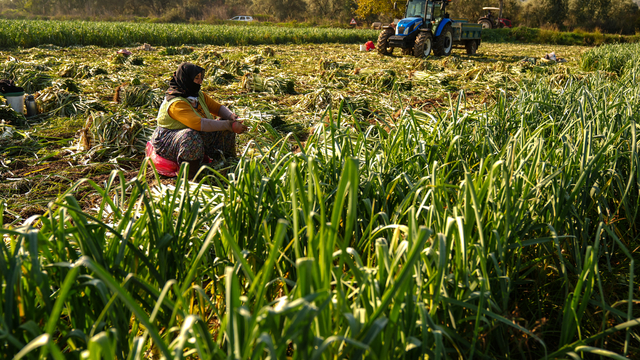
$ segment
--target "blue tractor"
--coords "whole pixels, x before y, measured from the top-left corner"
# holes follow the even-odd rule
[[[385,26],[379,36],[376,46],[378,53],[385,55],[390,55],[396,47],[402,49],[404,54],[408,55],[412,54],[420,58],[428,56],[432,51],[435,56],[449,56],[454,45],[464,45],[468,54],[473,55],[480,44],[482,25],[471,23],[466,20],[451,20],[445,9],[451,0],[407,0],[405,17],[396,24]]]

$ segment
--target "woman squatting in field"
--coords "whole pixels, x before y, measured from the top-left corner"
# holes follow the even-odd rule
[[[211,98],[200,90],[204,75],[204,68],[186,62],[179,65],[172,78],[157,117],[157,126],[151,138],[151,142],[157,155],[179,164],[185,162],[189,163],[189,179],[193,178],[199,169],[206,156],[210,158],[218,158],[221,154],[228,158],[236,157],[236,134],[241,134],[247,129],[234,113]],[[220,116],[220,120],[213,119]]]

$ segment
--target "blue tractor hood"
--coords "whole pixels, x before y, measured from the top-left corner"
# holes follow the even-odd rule
[[[400,36],[404,36],[408,35],[412,33],[416,30],[422,25],[423,21],[422,17],[411,17],[400,20],[396,26],[396,35]]]

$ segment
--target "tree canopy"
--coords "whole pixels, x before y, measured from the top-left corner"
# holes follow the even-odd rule
[[[23,17],[36,16],[74,18],[73,17],[98,19],[111,18],[144,17],[158,18],[162,21],[187,21],[194,20],[215,21],[227,19],[236,15],[253,15],[257,18],[274,21],[313,21],[323,23],[348,23],[351,18],[356,17],[362,22],[387,21],[402,17],[406,5],[406,1],[386,0],[186,0],[179,2],[167,0],[112,0],[107,2],[96,0],[0,0],[0,17]],[[635,33],[636,29],[640,28],[638,0],[453,0],[448,8],[452,17],[465,18],[475,21],[483,15],[482,7],[503,5],[503,17],[510,19],[515,26],[525,26],[564,30],[582,29],[587,31],[598,30],[611,33]]]

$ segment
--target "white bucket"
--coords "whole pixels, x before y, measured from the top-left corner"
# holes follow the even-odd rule
[[[359,49],[361,50],[359,51],[366,51],[366,45],[360,45]]]
[[[7,93],[1,95],[7,100],[8,104],[9,105],[17,112],[21,114],[24,114],[24,93]]]

